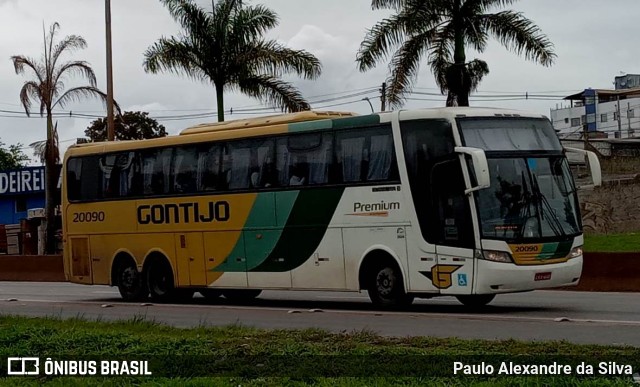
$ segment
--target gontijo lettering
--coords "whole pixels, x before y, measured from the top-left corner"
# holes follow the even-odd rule
[[[193,202],[174,204],[140,205],[137,208],[137,219],[139,224],[166,224],[189,223],[197,223],[201,222],[206,223],[217,221],[222,222],[228,221],[230,216],[230,207],[228,202],[224,201],[211,201],[202,206],[197,202]]]

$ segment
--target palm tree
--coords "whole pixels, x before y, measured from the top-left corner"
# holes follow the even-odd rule
[[[46,163],[48,152],[47,140],[41,140],[29,144],[29,147],[33,148],[34,155],[42,164]],[[53,130],[53,160],[55,164],[58,164],[60,161],[59,140],[57,128],[57,120]]]
[[[106,102],[106,95],[98,89],[95,73],[86,61],[60,61],[63,54],[86,48],[87,44],[83,37],[75,35],[68,35],[56,43],[56,36],[59,29],[59,24],[55,23],[51,25],[48,35],[43,32],[44,38],[44,52],[42,57],[39,61],[29,57],[18,55],[11,57],[17,74],[23,74],[29,70],[33,78],[25,82],[20,92],[20,100],[28,117],[30,116],[32,103],[39,103],[39,114],[47,117],[47,139],[45,167],[46,173],[46,185],[45,189],[47,230],[46,235],[46,253],[55,253],[55,221],[54,213],[55,209],[54,196],[58,179],[55,173],[56,155],[60,156],[55,143],[55,129],[53,123],[53,110],[58,107],[63,109],[66,104],[75,101],[79,101],[87,97],[97,97]],[[69,76],[79,75],[88,80],[89,85],[73,87],[65,90],[65,82]]]
[[[224,121],[224,91],[238,90],[267,104],[289,112],[307,110],[311,107],[294,86],[280,79],[283,74],[295,73],[307,79],[315,79],[320,75],[321,67],[318,58],[303,50],[291,50],[272,40],[264,40],[263,35],[278,24],[278,17],[273,11],[261,5],[251,6],[243,4],[242,0],[220,0],[214,4],[211,12],[207,12],[190,0],[161,0],[172,16],[182,27],[183,33],[177,37],[161,38],[144,52],[144,70],[155,74],[163,71],[182,73],[193,79],[213,84],[216,91],[218,121]]]
[[[389,102],[394,106],[401,106],[405,96],[417,78],[421,59],[426,56],[428,63],[443,94],[448,92],[447,105],[469,106],[469,93],[475,90],[482,79],[489,71],[487,63],[478,59],[467,62],[465,49],[470,47],[481,53],[485,50],[489,37],[494,37],[505,47],[519,55],[524,54],[526,59],[535,61],[545,66],[550,66],[555,58],[552,44],[536,25],[520,13],[509,10],[490,13],[495,9],[510,5],[517,0],[372,0],[372,9],[393,9],[396,14],[379,22],[367,32],[356,58],[359,70],[365,71],[374,67],[377,62],[386,57],[394,50],[390,64],[391,74],[387,80]]]

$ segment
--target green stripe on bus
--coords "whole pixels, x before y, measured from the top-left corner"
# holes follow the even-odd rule
[[[249,271],[257,267],[265,261],[273,250],[281,236],[287,221],[291,213],[300,191],[285,191],[273,193],[275,196],[268,205],[268,209],[273,209],[275,201],[276,224],[277,228],[272,230],[267,230],[243,231],[245,247],[246,261],[246,270]],[[263,212],[259,209],[255,209],[250,213],[250,218],[254,216],[254,210],[256,213]],[[252,227],[249,223],[245,228]]]
[[[243,229],[234,248],[221,264],[215,267],[212,271],[219,272],[246,272],[249,258],[252,257],[246,247],[247,240],[251,241],[255,240],[256,236],[252,234],[247,237],[247,229],[254,230],[267,226],[273,226],[274,210],[274,193],[259,193],[255,200],[244,224]],[[269,237],[275,237],[271,249],[279,237],[279,234],[274,236],[270,233],[262,233],[263,236],[265,234]],[[269,245],[269,241],[267,239],[264,244]],[[255,250],[254,244],[248,244]],[[237,258],[245,258],[239,260]]]
[[[283,272],[292,270],[298,267],[308,260],[321,242],[343,194],[345,188],[338,188],[302,190],[298,196],[288,221],[277,244],[264,262],[250,271],[254,272]]]
[[[244,224],[243,230],[264,228],[266,227],[271,228],[275,226],[274,221],[275,211],[274,207],[275,193],[271,192],[264,192],[262,193],[258,193],[250,211]]]
[[[574,240],[572,239],[573,240],[558,243],[558,246],[554,257],[556,258],[560,258],[565,257],[569,254],[572,248]]]
[[[372,114],[370,115],[349,117],[345,118],[333,119],[333,129],[345,129],[353,127],[359,127],[372,125],[376,125],[380,123],[380,116],[376,114]]]
[[[318,120],[314,121],[302,122],[290,123],[288,126],[288,132],[293,133],[309,131],[317,130],[330,129],[332,128],[332,120],[327,119],[325,120]]]
[[[555,259],[562,258],[566,257],[569,253],[573,244],[573,240],[562,242],[545,243],[538,257],[538,258],[543,260],[548,259]]]
[[[285,225],[300,191],[284,191],[258,194],[243,228],[243,231],[235,247],[223,263],[212,270],[216,272],[244,272],[252,269],[263,263],[272,251],[280,238]],[[245,257],[245,261],[236,261],[236,257]],[[272,222],[274,218],[274,204],[275,206],[275,230]],[[270,226],[268,230],[264,228]]]
[[[275,198],[276,220],[276,225],[280,228],[284,227],[290,215],[295,202],[298,196],[300,191],[296,190],[292,191],[287,191],[277,192]]]
[[[241,258],[239,261],[239,258],[245,257],[244,240],[242,233],[241,233],[235,246],[226,258],[224,262],[212,269],[212,271],[217,272],[246,272],[246,263]]]
[[[557,249],[557,243],[547,243],[543,244],[542,249],[538,255],[538,259],[544,260],[553,258]]]

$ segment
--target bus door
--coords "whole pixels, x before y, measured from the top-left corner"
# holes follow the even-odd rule
[[[77,283],[92,284],[91,265],[91,256],[89,238],[85,236],[81,236],[77,237],[69,237],[70,245],[71,246],[70,251],[64,253],[71,255],[70,266],[70,270],[71,280]]]
[[[474,269],[474,247],[475,241],[473,225],[473,220],[470,209],[470,198],[465,192],[465,184],[459,156],[453,153],[452,155],[436,163],[431,171],[432,210],[433,218],[437,226],[435,234],[436,244],[437,266],[431,270],[433,284],[439,288],[441,294],[471,294]]]
[[[180,233],[175,234],[176,255],[177,259],[178,284],[185,286],[203,286],[207,285],[207,281],[205,267],[204,251],[202,233],[196,232]]]
[[[447,119],[401,120],[400,125],[403,142],[403,149],[412,199],[420,231],[416,237],[426,243],[410,244],[410,291],[417,292],[450,294],[469,293],[472,287],[474,238],[471,213],[469,209],[469,199],[466,194],[460,155],[455,151],[456,146],[451,124]]]

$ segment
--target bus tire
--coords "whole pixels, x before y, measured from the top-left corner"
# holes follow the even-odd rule
[[[174,284],[173,272],[171,267],[166,259],[160,258],[152,261],[146,269],[147,286],[152,300],[160,303],[182,301],[192,298],[195,290],[187,289],[177,289]]]
[[[372,302],[376,307],[389,308],[401,307],[410,305],[413,301],[414,297],[406,293],[404,288],[404,284],[401,271],[395,262],[389,259],[386,259],[379,262],[368,271],[369,277],[367,281],[367,291]]]
[[[258,297],[263,291],[259,289],[230,289],[228,290],[223,290],[222,293],[223,296],[230,301],[235,302],[248,302]]]
[[[143,274],[138,271],[136,266],[132,259],[123,259],[116,264],[115,271],[115,283],[116,283],[120,294],[124,301],[131,302],[144,300],[148,297],[149,293]]]
[[[486,294],[482,295],[462,295],[456,296],[459,302],[460,302],[467,307],[472,308],[481,308],[485,306],[491,302],[495,298],[495,294]]]
[[[210,300],[214,300],[219,299],[219,298],[222,294],[221,290],[216,289],[208,288],[206,289],[200,289],[199,292],[205,299]]]

